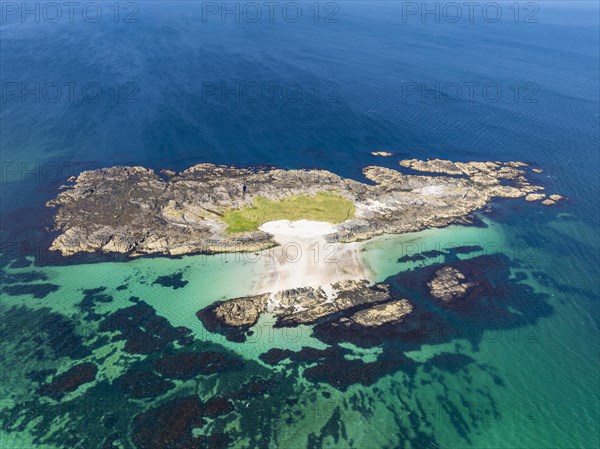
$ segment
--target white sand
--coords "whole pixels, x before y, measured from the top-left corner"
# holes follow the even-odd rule
[[[277,238],[284,237],[293,237],[297,239],[310,239],[319,238],[328,234],[335,232],[336,228],[334,224],[326,222],[303,220],[294,221],[284,220],[278,220],[265,223],[259,227],[259,229],[273,235],[278,242]]]
[[[274,239],[280,246],[261,252],[261,258],[265,265],[265,273],[258,286],[258,292],[276,292],[292,288],[305,287],[322,287],[329,296],[334,295],[330,285],[341,280],[358,279],[370,279],[369,272],[363,264],[359,255],[361,243],[328,243],[324,236],[335,231],[335,225],[330,223],[305,220],[291,222],[287,220],[279,220],[263,224],[260,229],[272,235]]]

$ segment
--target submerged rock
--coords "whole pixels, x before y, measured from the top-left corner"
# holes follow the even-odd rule
[[[153,366],[155,370],[166,378],[171,379],[185,380],[194,378],[199,375],[209,375],[221,372],[240,369],[245,363],[240,359],[231,355],[213,351],[204,351],[202,352],[181,352],[165,355],[153,362]]]
[[[183,346],[191,342],[191,331],[184,327],[173,327],[164,317],[157,315],[155,310],[146,303],[141,301],[131,306],[120,309],[104,318],[99,327],[101,332],[118,332],[118,336],[114,334],[113,339],[126,339],[124,350],[129,353],[136,354],[149,354],[163,350],[176,341]]]
[[[139,414],[134,418],[131,432],[133,442],[138,449],[164,449],[223,448],[230,447],[232,440],[230,436],[224,433],[216,432],[212,429],[207,430],[207,418],[214,420],[227,415],[234,411],[234,406],[230,399],[219,396],[214,396],[204,403],[195,395],[177,397]],[[197,435],[195,429],[204,428],[201,435]]]
[[[171,275],[158,276],[152,285],[158,284],[164,287],[170,287],[176,290],[177,289],[185,287],[189,281],[183,279],[183,272],[178,272]]]
[[[178,398],[146,411],[138,415],[134,418],[132,430],[132,440],[139,449],[153,449],[198,447],[201,443],[199,439],[193,436],[192,432],[193,428],[202,424],[201,419],[204,411],[200,400],[194,396]]]
[[[134,370],[124,373],[116,382],[118,388],[125,393],[136,399],[160,396],[176,386],[174,383],[163,379],[154,373],[149,371]]]
[[[95,379],[98,369],[96,365],[90,362],[86,362],[75,365],[65,372],[56,376],[52,382],[41,386],[39,392],[41,395],[50,397],[57,400],[63,397],[64,395],[77,389],[83,384],[91,382]]]
[[[313,382],[323,382],[328,384],[341,391],[345,391],[354,384],[371,385],[385,375],[401,370],[413,374],[418,363],[402,354],[398,353],[391,358],[366,363],[359,359],[350,360],[342,358],[308,367],[303,372],[303,376],[307,379]]]

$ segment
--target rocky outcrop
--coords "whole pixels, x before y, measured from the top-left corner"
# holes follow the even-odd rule
[[[265,294],[246,298],[238,298],[219,304],[214,311],[215,316],[228,326],[251,326],[255,324],[263,310],[265,312],[269,294]]]
[[[270,312],[277,318],[277,326],[293,327],[302,324],[310,324],[324,318],[355,309],[361,309],[352,316],[356,323],[365,326],[378,326],[387,322],[398,321],[413,310],[407,300],[393,301],[387,284],[377,284],[371,287],[366,280],[341,282],[331,285],[335,297],[329,298],[322,288],[305,287],[274,293],[233,299],[208,307],[197,314],[202,321],[216,319],[223,325],[237,327],[248,327],[256,323],[261,313]],[[216,329],[215,323],[211,321],[211,328]]]
[[[404,233],[456,223],[467,223],[471,213],[482,208],[494,197],[522,197],[542,189],[527,182],[527,164],[516,162],[473,162],[465,163],[437,160],[428,161],[408,160],[399,164],[414,170],[434,172],[436,176],[406,174],[389,168],[374,166],[366,167],[363,171],[370,184],[346,179],[324,170],[285,170],[269,168],[239,168],[209,164],[200,164],[178,173],[164,169],[160,174],[143,167],[113,167],[83,172],[54,199],[48,202],[47,206],[56,208],[55,229],[59,234],[50,247],[66,255],[82,252],[124,253],[134,256],[149,254],[177,255],[202,252],[209,253],[249,251],[257,251],[276,245],[269,234],[259,231],[230,234],[221,218],[224,211],[250,206],[257,196],[275,200],[297,194],[312,195],[324,191],[333,192],[353,202],[356,208],[356,216],[337,225],[337,233],[328,237],[342,241],[357,241],[384,233]]]
[[[393,156],[393,153],[384,151],[373,151],[372,150],[371,155],[375,156],[384,157],[389,157]]]
[[[357,312],[348,319],[364,327],[378,327],[382,325],[394,322],[401,322],[405,316],[412,312],[413,307],[406,299],[402,299],[378,305]]]
[[[66,394],[76,390],[82,385],[93,381],[96,377],[98,370],[97,366],[90,362],[85,362],[73,366],[65,372],[59,375],[55,376],[54,380],[50,383],[42,385],[39,390],[40,395],[51,397],[56,400],[60,399]]]
[[[530,193],[525,198],[526,201],[538,201],[543,200],[546,196],[546,194],[542,194]]]
[[[565,199],[560,195],[556,194],[553,194],[548,196],[548,198],[543,200],[542,203],[542,204],[550,206],[551,205],[555,205],[556,203],[557,202],[563,199]]]
[[[385,284],[380,284],[370,287],[368,281],[364,280],[339,282],[332,285],[334,299],[329,299],[322,289],[305,288],[276,293],[271,304],[271,309],[278,318],[277,323],[282,326],[293,326],[313,323],[324,317],[365,304],[373,304],[390,300],[389,286]]]
[[[470,289],[477,284],[474,282],[467,282],[464,274],[455,268],[449,266],[445,266],[435,272],[435,277],[427,284],[430,290],[430,294],[435,298],[446,303],[450,303],[462,299]]]

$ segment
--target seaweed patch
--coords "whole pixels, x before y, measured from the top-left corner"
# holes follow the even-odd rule
[[[174,289],[184,288],[189,282],[189,281],[183,279],[183,272],[178,272],[170,275],[165,275],[157,277],[156,280],[151,285],[158,284],[164,287],[170,287]]]

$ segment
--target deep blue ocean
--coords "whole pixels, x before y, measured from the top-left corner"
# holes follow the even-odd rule
[[[318,423],[322,434],[294,447],[368,447],[349,435],[353,427],[364,426],[363,434],[398,433],[400,440],[372,438],[372,447],[455,447],[598,448],[599,382],[598,335],[600,191],[600,10],[597,2],[499,2],[500,19],[476,9],[470,21],[466,7],[457,21],[448,9],[438,17],[411,12],[422,3],[383,1],[296,2],[283,13],[281,5],[274,7],[272,21],[264,4],[237,3],[241,15],[222,15],[221,8],[236,8],[235,3],[138,1],[134,2],[100,2],[84,13],[78,5],[71,21],[64,5],[60,20],[42,2],[39,17],[21,14],[22,3],[3,2],[0,23],[0,72],[1,226],[3,266],[43,245],[52,224],[45,203],[69,177],[87,169],[116,165],[133,165],[180,170],[201,162],[246,166],[264,164],[287,168],[320,168],[360,180],[366,164],[398,168],[397,159],[436,157],[455,161],[516,160],[530,162],[544,170],[535,181],[569,199],[553,208],[508,201],[495,204],[490,219],[504,228],[512,241],[536,250],[540,258],[531,268],[555,303],[553,313],[540,314],[557,333],[546,344],[517,359],[490,352],[481,359],[498,361],[497,372],[505,384],[521,383],[519,391],[549,392],[534,400],[551,410],[532,426],[501,426],[476,437],[477,428],[451,423],[458,436],[446,435],[443,426],[405,434],[388,421],[351,418],[341,407]],[[116,438],[107,442],[106,434],[128,432],[128,421],[106,418],[108,405],[88,419],[89,434],[83,437],[80,428],[60,433],[68,404],[39,409],[20,396],[3,398],[1,447],[132,447]],[[3,291],[2,371],[3,395],[33,387],[11,371],[35,357],[25,349],[23,326],[38,322],[53,295],[32,303],[31,295]],[[286,447],[281,438],[252,439],[252,425],[242,422],[233,438],[237,447]],[[129,412],[102,384],[71,408],[81,417],[102,397]],[[81,295],[79,282],[93,272],[48,275],[65,292]],[[39,371],[93,356],[68,354],[34,367]],[[515,363],[531,375],[517,381],[506,367]],[[87,336],[83,315],[69,316],[77,329]],[[291,391],[273,391],[273,401],[279,408]],[[401,393],[378,384],[380,398]],[[225,448],[233,442],[214,438],[205,444]],[[375,158],[371,151],[393,151],[393,158]],[[370,394],[354,390],[365,408]],[[314,400],[294,389],[295,401]],[[28,318],[18,318],[20,308],[31,307]],[[461,383],[452,384],[447,373],[448,389],[461,391]],[[260,365],[251,374],[268,376]],[[411,388],[430,388],[431,379]],[[36,413],[44,416],[43,424],[34,424]],[[302,377],[294,367],[285,376]],[[108,268],[104,286],[113,285]],[[346,431],[335,430],[338,421],[344,422]],[[142,408],[155,404],[146,398]],[[256,20],[256,4],[263,15]]]

